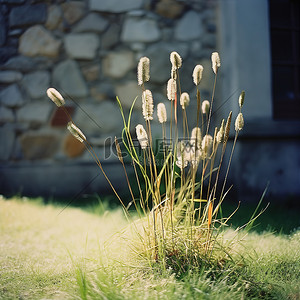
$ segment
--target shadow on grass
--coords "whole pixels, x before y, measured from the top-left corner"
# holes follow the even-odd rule
[[[289,234],[296,230],[300,228],[300,220],[299,215],[300,205],[295,203],[290,203],[286,201],[282,203],[274,202],[275,203],[270,202],[269,206],[267,208],[255,221],[251,231],[254,231],[258,233],[261,233],[265,231],[272,232],[276,234]],[[256,208],[257,204],[253,203],[246,202],[241,204],[238,210],[229,221],[228,225],[235,227],[242,226],[248,222]],[[225,202],[222,206],[223,216],[227,216],[231,214],[238,205],[235,203],[223,201]],[[266,207],[268,200],[263,200],[262,206],[260,210]]]
[[[289,234],[300,228],[300,217],[299,219],[300,204],[286,200],[281,203],[268,201],[266,198],[258,210],[258,212],[267,206],[267,203],[270,203],[266,210],[256,219],[251,230],[255,232],[260,233],[267,231],[276,234]],[[33,201],[45,204],[49,204],[61,207],[61,214],[63,210],[69,207],[75,207],[80,208],[88,212],[99,215],[103,215],[106,211],[115,209],[121,206],[113,195],[106,195],[102,197],[96,195],[85,195],[75,198],[46,198],[44,199],[40,198],[32,199]],[[257,203],[243,202],[235,214],[231,218],[228,223],[228,225],[235,228],[243,226],[249,221],[257,206]],[[222,205],[222,217],[228,217],[238,206],[237,202],[224,201]],[[124,199],[129,198],[125,194]]]

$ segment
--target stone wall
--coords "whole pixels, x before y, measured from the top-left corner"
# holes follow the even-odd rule
[[[140,56],[148,56],[151,61],[151,79],[148,87],[152,90],[155,103],[166,101],[166,83],[170,76],[169,53],[176,50],[182,57],[184,62],[181,79],[183,90],[195,95],[191,76],[194,66],[199,63],[204,66],[204,78],[202,84],[202,95],[208,98],[212,85],[212,75],[210,59],[211,52],[216,50],[216,0],[85,0],[80,1],[48,0],[1,0],[0,17],[0,182],[0,193],[11,193],[22,192],[30,194],[72,195],[72,188],[65,193],[61,188],[58,192],[56,187],[62,173],[66,176],[66,167],[72,165],[70,177],[76,174],[78,180],[74,192],[86,185],[89,180],[80,170],[93,167],[90,156],[81,145],[68,134],[65,127],[68,120],[62,111],[54,106],[46,96],[47,87],[55,87],[67,98],[66,107],[71,116],[96,148],[101,158],[106,154],[103,150],[108,137],[120,136],[122,125],[118,106],[115,99],[117,94],[127,111],[135,97],[139,96],[133,118],[135,123],[140,120],[141,92],[136,80],[136,66]],[[98,191],[102,185],[102,181],[93,188]],[[47,166],[51,166],[51,173],[47,174]],[[46,180],[41,180],[40,176],[48,176]]]

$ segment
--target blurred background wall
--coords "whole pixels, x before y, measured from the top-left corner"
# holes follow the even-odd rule
[[[166,97],[166,83],[170,76],[169,52],[177,51],[183,59],[181,74],[182,89],[191,94],[190,114],[196,109],[195,90],[191,76],[195,64],[203,64],[204,70],[201,91],[202,99],[210,98],[213,83],[210,56],[213,51],[219,51],[222,65],[220,70],[214,116],[217,123],[232,110],[237,114],[237,100],[242,89],[247,90],[244,109],[245,127],[235,153],[229,182],[233,184],[239,198],[256,200],[270,180],[269,194],[274,198],[299,197],[300,191],[299,60],[299,2],[290,0],[109,0],[53,1],[21,0],[0,0],[0,193],[7,195],[19,193],[32,196],[73,196],[79,193],[105,192],[110,189],[86,149],[70,135],[65,128],[68,120],[60,109],[56,108],[46,96],[47,87],[55,87],[66,97],[66,107],[76,123],[86,135],[102,160],[105,168],[115,185],[122,187],[125,181],[120,165],[110,149],[114,136],[120,137],[122,126],[121,117],[115,97],[118,95],[127,113],[134,98],[138,96],[133,116],[133,126],[141,121],[141,90],[136,81],[136,66],[140,57],[149,56],[151,63],[151,78],[147,87],[152,91],[155,104],[168,101]],[[280,81],[282,57],[276,57],[281,40],[292,43],[292,52],[281,51],[289,60]],[[160,126],[155,118],[153,124],[154,136],[160,134]],[[282,11],[286,11],[286,24],[276,24],[282,17]],[[274,96],[280,84],[282,88],[280,100]],[[290,107],[282,113],[282,107]]]

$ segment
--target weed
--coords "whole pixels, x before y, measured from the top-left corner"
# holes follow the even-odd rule
[[[134,100],[127,119],[124,113],[120,99],[117,97],[124,125],[121,140],[115,139],[116,150],[120,161],[123,166],[133,205],[139,216],[139,221],[134,224],[140,243],[137,248],[140,255],[146,258],[154,270],[158,265],[163,273],[170,268],[180,277],[192,269],[210,269],[214,266],[220,266],[231,259],[230,250],[222,241],[222,232],[229,218],[220,218],[219,211],[226,195],[226,183],[234,150],[239,132],[243,129],[244,121],[241,110],[244,102],[245,92],[241,93],[238,103],[240,110],[235,122],[235,135],[233,144],[223,180],[221,180],[221,169],[224,165],[224,157],[231,128],[232,112],[230,112],[226,121],[222,120],[220,127],[211,128],[213,123],[212,116],[218,72],[221,66],[219,54],[215,51],[212,55],[212,69],[215,76],[212,93],[211,100],[202,101],[200,90],[203,70],[203,66],[197,64],[192,75],[196,87],[197,115],[197,124],[190,133],[187,109],[190,101],[190,94],[181,91],[180,74],[182,60],[178,52],[172,52],[170,56],[171,66],[171,77],[167,84],[167,97],[170,101],[170,108],[171,118],[169,122],[169,134],[167,134],[167,110],[164,103],[159,103],[157,107],[158,119],[162,126],[161,146],[163,159],[161,164],[157,162],[151,127],[154,109],[152,92],[145,87],[150,78],[150,60],[146,57],[142,57],[139,62],[137,72],[138,84],[142,90],[142,113],[146,123],[136,125],[136,136],[141,149],[136,147],[135,138],[131,132],[131,116],[136,100]],[[130,218],[130,212],[108,178],[97,155],[86,137],[69,116],[70,120],[67,128],[76,139],[85,145],[101,170],[116,196],[122,205],[126,215]],[[139,189],[139,195],[134,195],[127,174],[122,154],[121,146],[125,148],[130,157]],[[50,87],[47,92],[48,96],[55,104],[64,108],[65,101],[59,92]],[[181,127],[179,115],[183,115]],[[179,109],[178,99],[181,105],[181,114]],[[172,142],[167,145],[167,140]],[[217,189],[220,184],[222,189]]]

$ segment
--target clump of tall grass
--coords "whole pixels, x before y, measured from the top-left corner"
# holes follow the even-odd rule
[[[238,136],[244,125],[242,110],[245,95],[242,91],[238,103],[240,110],[235,122],[235,136],[230,151],[229,160],[225,165],[225,155],[231,130],[232,112],[229,112],[227,118],[222,120],[219,126],[213,127],[214,100],[218,74],[221,64],[219,54],[215,51],[211,57],[214,76],[213,87],[210,100],[202,100],[201,93],[201,82],[203,74],[203,65],[196,65],[191,76],[196,88],[196,95],[192,96],[182,90],[180,79],[180,69],[182,65],[182,60],[178,52],[172,52],[170,56],[171,66],[171,76],[167,83],[167,97],[170,101],[168,109],[163,102],[158,104],[156,110],[158,120],[162,127],[160,142],[161,155],[164,163],[159,163],[155,156],[156,151],[152,133],[151,124],[153,120],[154,108],[153,95],[146,85],[150,78],[150,60],[146,57],[142,57],[139,62],[137,72],[138,85],[141,87],[143,124],[137,124],[135,128],[136,136],[132,136],[131,116],[136,100],[134,100],[128,116],[126,117],[120,100],[117,96],[117,99],[124,125],[120,139],[114,138],[118,157],[124,170],[131,197],[131,203],[140,218],[133,224],[139,240],[135,245],[135,249],[140,256],[146,258],[152,268],[157,268],[161,271],[173,270],[177,275],[183,274],[193,268],[223,268],[231,258],[229,245],[222,242],[222,231],[230,217],[222,218],[220,214],[221,205],[228,192],[226,184],[234,150]],[[127,215],[130,216],[131,212],[126,206],[108,178],[97,155],[85,136],[69,116],[70,120],[68,128],[72,135],[85,145],[108,181],[113,191],[121,203]],[[127,173],[123,157],[124,148],[129,156],[133,169],[138,188],[138,195],[134,194]],[[48,97],[58,106],[64,107],[64,99],[54,88],[47,90]],[[195,100],[197,104],[196,117],[196,124],[190,124],[187,111],[189,104]],[[167,120],[167,110],[170,110],[170,121]],[[137,148],[136,139],[140,143]],[[222,173],[226,174],[221,178]]]

